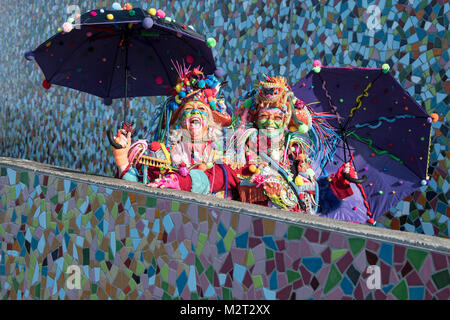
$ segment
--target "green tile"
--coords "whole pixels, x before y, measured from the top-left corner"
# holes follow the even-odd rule
[[[167,264],[163,264],[165,265],[162,267],[160,271],[161,277],[162,280],[168,282],[168,280],[169,268]]]
[[[425,260],[428,255],[428,252],[416,249],[409,248],[407,251],[407,258],[415,268],[418,272],[419,271],[422,266]]]
[[[353,256],[357,255],[362,249],[365,245],[366,240],[361,238],[349,238],[348,240],[351,252],[352,252]]]
[[[402,300],[407,300],[408,298],[408,290],[406,282],[406,280],[402,280],[392,291],[392,293],[397,299]]]
[[[20,173],[20,177],[19,181],[21,182],[28,187],[29,187],[29,177],[28,172],[22,172]]]
[[[332,250],[331,257],[331,261],[333,262],[343,256],[348,250],[346,249],[340,249],[336,250]]]
[[[301,276],[298,272],[291,270],[287,270],[286,275],[287,273],[288,282],[290,283],[301,278]]]
[[[246,265],[248,266],[252,266],[255,262],[255,260],[254,256],[251,249],[250,251],[249,249],[248,254],[247,261]]]
[[[191,293],[190,300],[198,300],[199,298],[198,299],[198,295],[195,291],[194,293]]]
[[[224,238],[224,242],[225,248],[228,252],[231,249],[232,243],[234,239],[236,236],[236,232],[231,228],[229,228]]]
[[[434,282],[438,290],[450,285],[450,278],[449,271],[450,270],[446,269],[432,275],[433,282]]]
[[[200,260],[199,260],[197,256],[195,258],[195,263],[197,272],[199,276],[201,275],[204,270],[204,267]]]
[[[178,201],[173,201],[175,200],[171,201],[171,210],[172,212],[179,211],[179,205],[180,205]]]
[[[342,276],[341,274],[335,265],[333,264],[329,273],[328,278],[325,285],[324,293],[326,294],[331,290],[342,280]]]
[[[146,207],[151,208],[157,207],[156,206],[157,202],[156,198],[151,197],[147,197],[146,200]]]
[[[172,300],[172,298],[168,293],[164,292],[162,298],[162,300]]]
[[[146,208],[144,207],[138,207],[138,213],[141,217],[142,216],[146,213]]]
[[[6,176],[7,174],[6,168],[2,167],[1,166],[1,170],[0,173],[1,171],[0,175],[2,176]]]
[[[256,276],[252,276],[253,281],[255,289],[261,288],[263,286],[263,282],[262,277],[261,275],[254,275]]]
[[[130,286],[131,290],[135,290],[135,289],[137,285],[133,278],[131,278],[128,284]]]
[[[208,279],[211,284],[214,284],[214,270],[211,264],[206,271],[205,274],[206,275]]]
[[[98,285],[94,283],[93,283],[91,287],[91,292],[92,294],[96,294],[97,293]]]
[[[208,237],[206,234],[200,233],[198,236],[197,246],[196,249],[196,253],[198,256],[201,255],[202,252]]]
[[[140,275],[145,272],[145,267],[143,263],[139,261],[137,261],[136,271],[136,275]]]
[[[115,203],[111,211],[111,216],[115,219],[117,219],[118,211],[118,205],[119,204]]]
[[[274,254],[273,250],[272,250],[268,248],[265,249],[266,253],[266,259],[270,259],[274,258]]]
[[[83,248],[83,255],[82,262],[83,260],[83,265],[89,265],[90,259],[90,249],[88,248]]]
[[[302,235],[303,235],[304,229],[296,226],[291,225],[288,227],[287,236],[288,240],[292,240],[301,239]]]
[[[232,300],[233,298],[232,291],[230,289],[226,288],[223,287],[222,290],[223,300]]]
[[[41,284],[39,283],[35,288],[35,297],[39,299],[40,299],[41,295]]]
[[[104,195],[100,193],[97,194],[97,198],[98,200],[100,205],[102,205],[106,203]]]

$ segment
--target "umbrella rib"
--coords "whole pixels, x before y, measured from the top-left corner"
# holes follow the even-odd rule
[[[110,97],[110,93],[113,79],[114,75],[115,67],[117,61],[118,53],[120,47],[117,44],[117,50],[116,48],[114,59],[113,58],[112,70],[110,80],[108,86],[107,93],[107,97]],[[119,37],[119,44],[121,40]]]
[[[352,119],[354,119],[354,113],[353,116],[349,117],[348,117],[343,129],[346,131],[347,131],[348,126],[349,126]],[[370,88],[372,88],[374,83],[378,80],[383,73],[381,71],[374,80],[370,82],[371,84]],[[362,100],[367,96],[363,96],[360,101],[359,103],[362,103]],[[352,110],[358,106],[358,101],[357,104],[350,110]],[[367,88],[366,89],[367,91]]]

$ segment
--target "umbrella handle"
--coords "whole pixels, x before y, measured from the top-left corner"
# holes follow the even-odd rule
[[[123,148],[122,145],[118,144],[114,139],[114,135],[112,129],[110,128],[107,132],[107,136],[110,143],[115,149],[119,149]]]
[[[365,175],[361,176],[363,177],[359,179],[353,178],[347,173],[343,173],[344,178],[348,181],[356,184],[360,184],[364,183],[367,179],[367,176]]]

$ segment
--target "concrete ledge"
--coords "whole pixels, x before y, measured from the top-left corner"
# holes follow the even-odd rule
[[[141,184],[103,176],[86,174],[81,171],[54,166],[23,159],[0,157],[0,167],[29,171],[36,173],[68,179],[73,181],[97,185],[112,189],[116,189],[159,198],[194,203],[202,206],[224,210],[236,213],[282,221],[305,227],[311,227],[352,236],[384,241],[446,254],[450,254],[450,240],[426,235],[386,229],[340,221],[321,217],[298,214],[294,214],[289,212],[241,202],[228,200],[176,190],[157,189],[148,187]]]

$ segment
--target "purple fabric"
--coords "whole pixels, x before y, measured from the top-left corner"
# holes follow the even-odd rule
[[[335,120],[329,121],[341,134],[353,132],[363,139],[370,139],[377,152],[370,149],[368,141],[361,142],[352,135],[348,136],[347,141],[354,155],[354,161],[358,176],[367,175],[368,179],[362,185],[368,197],[368,201],[375,220],[405,197],[420,187],[420,183],[426,176],[431,125],[427,120],[429,115],[400,85],[389,73],[385,74],[379,69],[323,67],[319,73],[311,72],[295,84],[293,91],[297,98],[302,99],[317,112],[326,112],[335,113],[333,106],[341,117],[340,123]],[[352,183],[354,195],[343,200],[343,207],[325,216],[337,219],[363,223],[368,220],[361,193],[356,185]],[[344,162],[344,149],[342,144],[337,146],[337,151],[332,162],[327,163],[323,171],[319,171],[319,176],[334,173]],[[360,95],[360,108],[354,110],[353,117],[350,116],[351,110],[359,105],[357,99]],[[373,83],[367,90],[368,96],[362,95],[369,84]],[[348,149],[345,157],[349,160]],[[389,154],[398,159],[393,159]]]
[[[40,45],[33,53],[36,61],[41,68],[48,83],[64,86],[105,98],[121,98],[125,96],[125,53],[124,46],[120,46],[123,35],[122,28],[131,34],[128,49],[128,63],[130,76],[128,80],[128,97],[167,95],[167,87],[175,87],[177,75],[171,61],[181,63],[185,61],[187,66],[195,67],[200,66],[206,74],[213,73],[216,69],[211,49],[206,45],[204,37],[187,27],[150,15],[137,7],[134,16],[130,16],[129,11],[106,11],[102,13],[97,9],[97,16],[93,17],[90,13],[86,13],[81,16],[81,25],[80,29],[74,28],[69,34],[58,33]],[[155,21],[151,29],[143,29],[142,20],[149,16]],[[108,13],[114,14],[114,18],[112,22],[106,19]],[[109,29],[109,31],[103,31],[92,28],[92,26]],[[131,28],[127,28],[130,22],[137,23]],[[161,78],[163,83],[158,83]],[[90,37],[86,35],[92,33]]]

